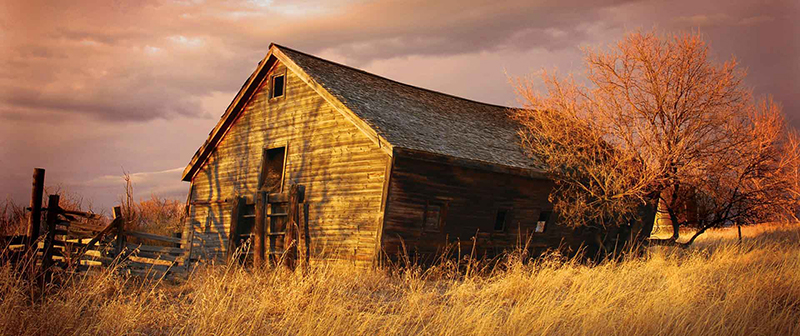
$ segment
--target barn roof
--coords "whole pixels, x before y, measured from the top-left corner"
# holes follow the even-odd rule
[[[402,83],[354,68],[326,60],[273,43],[268,54],[245,84],[203,146],[198,151],[184,172],[184,180],[189,180],[215,146],[215,133],[224,132],[237,114],[237,101],[246,100],[249,86],[257,86],[264,76],[258,74],[269,69],[268,62],[274,58],[283,62],[343,113],[361,129],[376,138],[378,143],[392,148],[421,152],[484,164],[527,170],[538,170],[520,148],[517,133],[519,125],[509,117],[508,107],[483,103]],[[224,120],[231,119],[226,127]]]

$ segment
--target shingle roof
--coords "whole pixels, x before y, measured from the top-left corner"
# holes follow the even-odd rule
[[[354,114],[350,120],[369,135],[374,131],[382,143],[388,142],[392,148],[428,153],[454,159],[460,164],[491,169],[509,167],[516,173],[538,175],[542,170],[522,152],[517,135],[519,125],[509,117],[507,107],[482,103],[401,83],[354,68],[329,61],[272,43],[268,53],[242,87],[204,143],[196,152],[184,171],[182,180],[190,181],[226,133],[265,77],[271,64],[279,57],[285,57],[317,85],[323,87],[324,97],[350,111],[341,111],[347,115]]]
[[[520,147],[517,132],[519,124],[509,118],[507,107],[482,103],[405,84],[350,67],[329,61],[282,46],[276,45],[279,49],[333,96],[365,122],[394,147],[421,151],[458,158],[523,169],[535,169],[534,162],[524,154]]]

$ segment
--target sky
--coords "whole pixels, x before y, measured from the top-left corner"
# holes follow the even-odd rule
[[[508,78],[556,69],[559,74],[583,74],[582,47],[605,47],[636,29],[670,32],[701,32],[710,45],[713,59],[720,62],[735,57],[748,72],[746,83],[758,96],[771,95],[782,105],[791,124],[800,128],[800,31],[800,1],[683,0],[665,1],[640,0],[584,1],[491,0],[283,1],[278,0],[184,1],[68,1],[0,0],[0,196],[24,204],[29,200],[33,167],[45,167],[48,190],[65,190],[84,199],[84,205],[101,212],[116,204],[124,190],[123,171],[131,174],[136,198],[163,197],[185,200],[189,184],[180,180],[181,172],[273,42],[407,83],[484,102],[513,106],[518,104]]]

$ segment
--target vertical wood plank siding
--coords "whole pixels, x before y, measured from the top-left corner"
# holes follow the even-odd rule
[[[284,190],[293,183],[306,186],[306,203],[310,205],[308,217],[311,241],[312,261],[321,259],[342,260],[364,266],[371,265],[375,252],[382,196],[388,155],[383,151],[291,71],[279,63],[272,71],[276,73],[287,73],[285,97],[269,99],[268,85],[262,85],[223,139],[193,179],[189,204],[196,202],[228,200],[228,202],[190,205],[187,230],[193,230],[193,259],[222,260],[227,250],[231,208],[236,196],[254,196],[261,166],[263,149],[287,145],[286,152],[287,157],[284,178]]]
[[[439,254],[447,243],[454,244],[460,241],[462,254],[469,254],[472,247],[472,239],[477,233],[476,256],[492,256],[504,250],[524,246],[529,237],[532,253],[540,253],[549,248],[562,248],[575,251],[587,242],[587,236],[570,228],[556,225],[552,217],[544,233],[534,233],[539,213],[552,209],[547,197],[553,185],[553,181],[462,167],[454,165],[415,159],[408,156],[395,155],[389,190],[387,209],[382,239],[383,251],[393,257],[406,252],[412,257],[419,257],[421,262],[430,262]],[[426,204],[442,205],[446,208],[443,227],[437,232],[426,231],[423,227],[424,215]],[[499,208],[510,209],[504,232],[496,232],[494,228],[497,212]]]

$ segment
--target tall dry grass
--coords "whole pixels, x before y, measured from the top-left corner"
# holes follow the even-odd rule
[[[27,226],[27,214],[24,206],[16,203],[10,198],[8,198],[0,203],[0,237],[25,234]]]
[[[304,275],[283,270],[251,271],[237,267],[217,266],[197,270],[185,280],[141,280],[103,271],[72,278],[60,288],[51,288],[43,299],[8,266],[0,267],[0,334],[62,335],[79,334],[229,335],[252,334],[321,335],[371,335],[375,334],[426,335],[508,335],[512,334],[573,335],[800,335],[800,227],[772,225],[745,229],[745,242],[738,245],[736,235],[724,230],[707,233],[697,246],[687,250],[667,247],[654,249],[643,258],[590,266],[554,257],[527,264],[511,256],[502,263],[467,276],[448,263],[426,270],[413,267],[364,271],[345,266],[315,267]]]
[[[5,236],[22,235],[27,234],[28,217],[30,213],[26,210],[27,204],[20,203],[9,197],[0,202],[0,237]],[[57,194],[60,196],[59,206],[64,209],[89,212],[95,212],[91,202],[86,200],[78,194],[68,190],[59,185],[52,188],[45,188],[44,195]],[[43,199],[42,206],[46,209],[48,200],[47,195]]]
[[[125,172],[123,176],[125,183],[125,194],[120,199],[120,203],[123,215],[126,220],[126,230],[137,231],[169,236],[182,232],[182,225],[185,214],[184,209],[185,204],[177,200],[160,197],[156,195],[151,195],[149,199],[142,199],[135,201],[133,184],[129,173]]]

